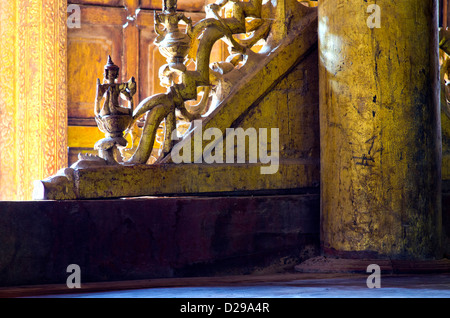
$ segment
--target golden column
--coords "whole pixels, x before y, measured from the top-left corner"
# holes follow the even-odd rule
[[[67,0],[9,0],[0,2],[0,36],[2,43],[0,54],[0,200],[22,200],[31,199],[33,181],[48,177],[67,164],[67,142],[66,68]]]
[[[348,257],[384,257],[418,259],[439,257],[441,234],[441,133],[439,108],[437,0],[370,1],[352,0],[320,0],[319,6],[320,102],[321,168],[321,237],[324,253]]]

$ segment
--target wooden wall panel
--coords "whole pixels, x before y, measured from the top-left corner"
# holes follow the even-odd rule
[[[446,28],[448,27],[448,23],[450,19],[449,14],[449,0],[442,0],[442,6],[440,6],[440,15],[439,15],[442,21],[440,22],[440,26]]]
[[[97,153],[93,150],[93,146],[98,139],[99,133],[92,133],[93,129],[98,130],[94,118],[94,105],[96,93],[96,84],[97,78],[103,81],[103,74],[108,55],[112,57],[114,63],[120,67],[123,79],[127,73],[123,68],[124,30],[123,26],[126,22],[127,9],[107,6],[80,5],[81,11],[80,15],[81,19],[80,28],[68,28],[67,74],[67,81],[68,85],[67,92],[68,122],[68,145],[69,149],[68,158],[69,165],[76,161],[79,152]],[[97,1],[111,5],[118,3],[114,1]],[[75,141],[82,140],[86,141],[84,146]]]
[[[137,22],[140,30],[139,43],[139,48],[141,57],[139,61],[139,69],[141,70],[138,84],[139,94],[139,100],[140,100],[157,93],[161,93],[167,91],[159,85],[158,73],[159,67],[166,63],[164,57],[160,54],[158,49],[154,42],[156,35],[153,24],[153,12],[149,11],[144,11],[139,13],[138,20]]]
[[[204,11],[204,6],[209,2],[206,0],[179,0],[177,4],[177,9],[180,11],[196,12],[200,11]],[[141,0],[140,3],[140,7],[143,9],[152,9],[161,10],[162,8],[162,0]]]
[[[121,58],[122,53],[121,36],[121,29],[116,27],[92,26],[88,26],[84,25],[80,32],[73,32],[68,39],[68,115],[70,119],[89,119],[94,117],[94,102],[96,94],[96,82],[97,78],[103,81],[103,68],[107,60],[107,56],[111,55],[114,63],[121,67]],[[83,32],[89,32],[95,35],[89,35]]]
[[[74,4],[80,4],[93,5],[106,6],[110,6],[123,7],[124,5],[124,0],[70,0],[69,3]]]
[[[103,68],[107,60],[107,56],[110,54],[115,64],[122,67],[123,43],[123,30],[122,23],[126,16],[125,10],[117,8],[100,8],[83,6],[81,12],[82,22],[80,28],[73,28],[68,30],[68,110],[69,124],[75,125],[80,122],[86,124],[95,125],[93,109],[96,92],[96,82],[97,78],[103,81]]]

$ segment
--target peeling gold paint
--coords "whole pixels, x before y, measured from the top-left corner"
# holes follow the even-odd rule
[[[367,11],[368,3],[357,0],[350,0],[336,6],[336,1],[324,0],[319,3],[319,23],[321,138],[322,241],[326,250],[365,252],[369,251],[391,256],[420,257],[434,257],[439,244],[440,230],[440,152],[439,145],[440,125],[438,106],[438,68],[437,26],[433,1],[411,0],[398,2],[386,1],[376,1],[381,10],[381,28],[369,28],[367,21],[370,15]]]

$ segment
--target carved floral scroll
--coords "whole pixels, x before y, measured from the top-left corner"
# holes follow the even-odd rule
[[[33,181],[48,177],[67,164],[67,144],[66,139],[67,131],[66,86],[66,38],[67,2],[60,0],[25,0],[21,1],[2,1],[0,5],[0,34],[2,41],[2,48],[0,52],[0,72],[1,76],[0,87],[0,200],[24,200],[31,199],[33,188]]]

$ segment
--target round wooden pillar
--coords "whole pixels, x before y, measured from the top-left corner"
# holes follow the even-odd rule
[[[320,0],[319,5],[320,122],[321,136],[321,237],[324,254],[348,257],[385,257],[415,259],[435,258],[440,256],[441,222],[441,137],[439,101],[438,43],[437,0],[407,0],[394,2],[390,0],[379,0],[374,4],[359,0]]]

